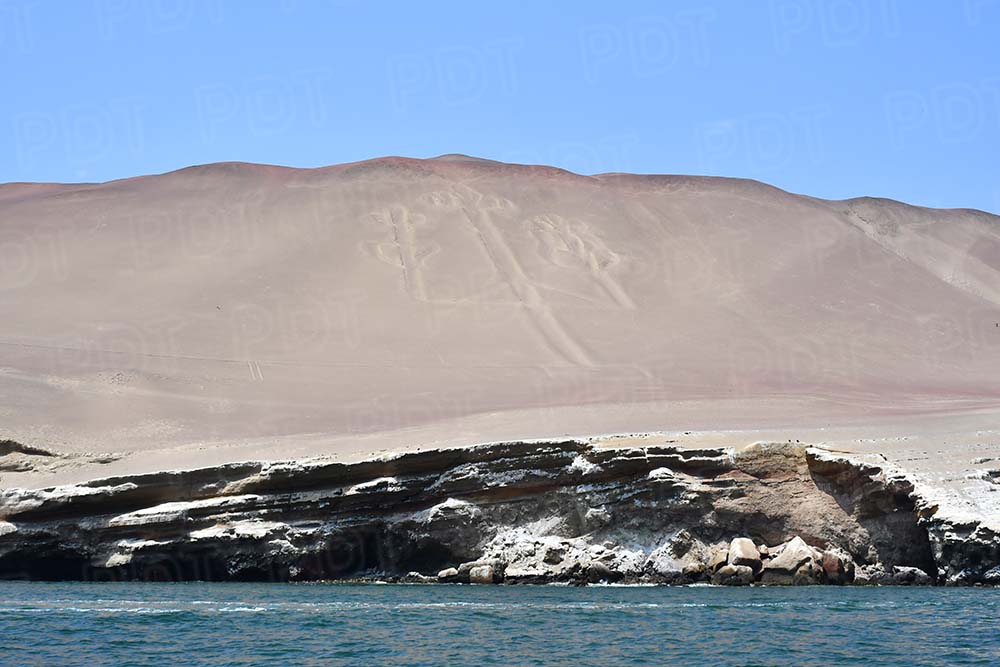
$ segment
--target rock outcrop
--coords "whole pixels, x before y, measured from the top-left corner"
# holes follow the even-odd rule
[[[746,449],[598,448],[583,440],[502,443],[408,454],[350,464],[321,460],[275,463],[241,463],[211,468],[115,478],[41,490],[7,489],[0,492],[0,577],[33,579],[156,580],[306,580],[374,578],[467,583],[620,582],[750,584],[990,582],[998,578],[997,541],[980,530],[973,540],[923,506],[911,485],[872,466],[799,445],[759,444]]]
[[[711,580],[715,585],[748,585],[754,582],[755,578],[753,570],[749,566],[727,564],[714,573]]]
[[[763,566],[762,582],[769,584],[793,584],[797,576],[801,580],[811,576],[811,566],[817,558],[817,552],[803,541],[800,537],[796,536],[790,541],[781,547],[779,552]]]
[[[495,573],[492,565],[487,564],[483,565],[477,565],[470,568],[469,575],[470,583],[483,584],[492,584],[495,580]]]
[[[736,566],[748,566],[755,574],[760,571],[762,566],[760,550],[750,538],[739,537],[732,540],[728,549],[728,564]]]

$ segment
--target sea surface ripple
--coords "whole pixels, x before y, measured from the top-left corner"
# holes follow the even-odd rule
[[[862,666],[866,667],[1000,665],[1000,590],[924,588],[798,588],[522,587],[500,586],[91,583],[0,582],[0,665],[170,666],[331,665],[619,665]]]

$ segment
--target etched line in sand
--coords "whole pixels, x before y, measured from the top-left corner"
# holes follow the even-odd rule
[[[619,282],[610,274],[609,269],[621,262],[620,256],[608,248],[585,222],[577,220],[567,220],[557,214],[534,216],[529,222],[531,231],[539,240],[544,251],[543,256],[548,262],[556,266],[588,274],[617,306],[626,309],[635,309],[635,304]]]
[[[258,362],[249,360],[246,362],[249,370],[251,381],[263,381],[263,376],[262,371]]]
[[[492,220],[489,211],[481,209],[471,212],[468,207],[463,207],[463,213],[478,235],[491,261],[510,287],[521,304],[525,307],[536,330],[550,346],[561,356],[572,363],[584,366],[593,366],[594,363],[585,349],[562,324],[553,313],[524,271],[514,252]],[[481,194],[470,189],[471,194],[482,198]]]
[[[401,206],[394,211],[390,208],[387,212],[392,229],[394,241],[398,251],[403,268],[404,280],[408,293],[414,298],[421,301],[427,301],[427,295],[422,273],[419,266],[416,237],[409,210]]]
[[[429,301],[421,264],[421,259],[434,251],[425,249],[421,251],[410,210],[403,206],[392,206],[370,214],[373,220],[389,229],[392,242],[380,243],[366,243],[361,246],[369,248],[378,259],[391,265],[400,267],[402,271],[405,291],[413,299],[425,302]]]

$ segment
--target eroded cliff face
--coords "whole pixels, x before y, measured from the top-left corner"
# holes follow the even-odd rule
[[[874,583],[906,580],[916,567],[935,581],[961,583],[988,582],[999,560],[997,535],[947,523],[924,505],[908,480],[828,452],[790,444],[759,444],[738,452],[722,449],[598,448],[584,440],[504,443],[409,454],[352,464],[322,460],[276,463],[241,463],[211,468],[115,478],[41,490],[6,489],[0,496],[0,577],[45,579],[270,580],[320,580],[371,576],[507,582],[610,581],[681,583],[709,579],[725,565],[735,573],[732,583],[761,582],[783,583],[848,583],[856,578]],[[778,572],[782,554],[806,575]],[[752,564],[747,545],[758,545],[759,564]],[[797,561],[795,548],[808,555]]]

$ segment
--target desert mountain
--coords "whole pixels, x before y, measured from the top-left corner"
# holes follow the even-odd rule
[[[995,417],[1000,398],[1000,218],[979,211],[926,209],[884,199],[822,200],[741,179],[617,174],[582,176],[551,167],[514,165],[453,155],[430,159],[386,158],[311,170],[226,162],[99,184],[6,184],[0,190],[0,436],[53,452],[76,465],[9,465],[3,483],[33,484],[116,471],[182,467],[235,460],[332,454],[356,457],[381,450],[567,434],[661,432],[694,442],[726,437],[798,439],[873,448],[934,464],[936,446],[968,463],[980,448],[998,449]]]

